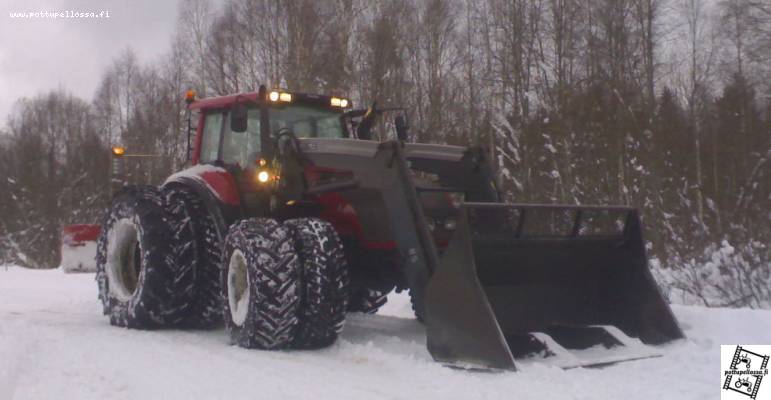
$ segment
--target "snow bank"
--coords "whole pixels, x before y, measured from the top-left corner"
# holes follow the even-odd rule
[[[712,307],[742,307],[771,309],[771,250],[768,245],[757,241],[752,241],[747,245],[735,247],[724,239],[719,245],[710,246],[699,260],[689,260],[674,267],[663,267],[658,260],[651,260],[652,271],[666,296],[671,302],[686,305],[700,305]]]
[[[67,274],[10,267],[0,272],[0,398],[35,399],[250,399],[258,398],[303,399],[442,399],[694,399],[717,398],[720,394],[720,344],[767,343],[771,329],[771,311],[677,306],[673,308],[689,339],[662,346],[663,357],[613,365],[602,369],[562,369],[535,364],[515,373],[479,373],[450,369],[433,362],[425,348],[424,327],[413,319],[407,295],[393,293],[380,315],[350,315],[340,341],[330,348],[316,351],[258,351],[229,346],[225,331],[138,331],[111,327],[101,311],[92,275]]]

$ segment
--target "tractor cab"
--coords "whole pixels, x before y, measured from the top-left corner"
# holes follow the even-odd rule
[[[407,125],[404,108],[377,108],[376,102],[366,109],[353,110],[351,101],[342,97],[275,90],[269,91],[262,85],[260,91],[191,101],[189,109],[199,111],[199,123],[192,160],[195,165],[212,165],[226,169],[234,179],[244,215],[261,216],[268,212],[275,212],[286,204],[308,205],[308,187],[319,183],[338,182],[350,176],[350,171],[316,167],[306,159],[294,157],[296,162],[281,162],[300,154],[302,147],[317,147],[316,139],[352,139],[370,140],[384,137],[385,124],[394,129],[396,137],[404,141],[407,136]],[[337,196],[335,202],[323,195],[310,196],[315,204],[322,203],[334,208],[345,208],[339,204],[342,199]],[[442,203],[442,210],[450,203],[442,194],[426,193],[423,197],[428,204]],[[392,123],[375,125],[378,116],[396,114]],[[295,206],[292,213],[299,212]]]
[[[341,139],[350,137],[349,126],[344,111],[351,107],[351,102],[344,98],[275,90],[270,92],[263,86],[256,92],[210,98],[191,102],[190,109],[199,112],[199,125],[193,149],[192,162],[197,165],[214,165],[226,169],[237,182],[237,187],[248,215],[261,215],[270,205],[271,195],[277,192],[297,194],[282,200],[287,201],[298,196],[303,184],[300,171],[285,171],[276,159],[277,145],[296,144],[297,140],[313,138]]]
[[[211,98],[192,102],[190,109],[200,111],[199,124],[203,127],[198,133],[193,154],[193,163],[215,163],[246,168],[254,164],[259,164],[259,159],[268,160],[272,159],[273,143],[281,134],[290,133],[297,138],[348,138],[349,134],[343,118],[343,111],[350,106],[349,100],[336,97],[277,91],[267,92],[264,86],[257,92]]]

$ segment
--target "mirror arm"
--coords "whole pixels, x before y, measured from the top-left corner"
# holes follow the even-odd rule
[[[272,160],[274,155],[273,147],[273,143],[270,132],[270,125],[268,103],[267,99],[268,93],[266,86],[263,83],[258,90],[258,98],[257,96],[259,110],[260,122],[260,129],[261,151],[263,159]]]
[[[192,113],[188,105],[186,113],[187,113],[187,150],[186,161],[190,163],[191,157],[191,132],[192,126],[191,121]]]

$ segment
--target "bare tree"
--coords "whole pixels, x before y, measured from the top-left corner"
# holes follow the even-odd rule
[[[184,47],[184,52],[189,58],[188,63],[195,66],[193,74],[195,80],[194,85],[201,96],[207,96],[207,91],[206,56],[208,52],[206,41],[212,22],[214,16],[210,0],[187,0],[179,2],[177,29],[177,36],[185,40],[178,40],[176,44]]]
[[[702,141],[702,129],[699,116],[709,99],[710,80],[714,66],[716,46],[714,34],[707,25],[707,16],[703,3],[697,0],[681,0],[679,11],[687,23],[688,69],[687,78],[683,84],[687,105],[688,115],[694,135],[694,153],[696,216],[702,228],[706,230],[704,219],[704,173]]]

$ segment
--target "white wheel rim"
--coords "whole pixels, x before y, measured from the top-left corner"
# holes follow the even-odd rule
[[[230,257],[227,282],[228,286],[228,301],[232,322],[237,326],[242,326],[247,318],[250,293],[250,285],[247,267],[247,262],[243,253],[239,250],[235,250]]]
[[[114,223],[108,234],[106,265],[110,294],[115,298],[124,302],[130,300],[136,291],[138,286],[139,272],[136,267],[138,262],[141,263],[141,259],[137,259],[142,253],[138,229],[131,219],[120,219]],[[136,253],[139,246],[139,254]]]

